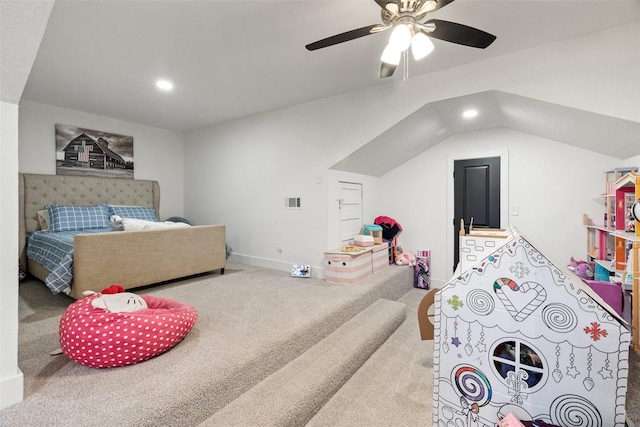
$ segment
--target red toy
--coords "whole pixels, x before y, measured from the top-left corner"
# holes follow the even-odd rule
[[[95,368],[116,367],[135,364],[152,358],[174,347],[190,332],[197,319],[197,312],[194,306],[179,302],[149,295],[139,295],[123,291],[122,287],[115,285],[98,294],[94,293],[71,304],[60,319],[60,341],[62,352],[70,358],[83,365]]]

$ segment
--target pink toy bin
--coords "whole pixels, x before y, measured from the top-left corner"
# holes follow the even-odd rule
[[[623,291],[620,283],[616,282],[601,281],[597,281],[585,279],[581,279],[622,317],[623,305]]]

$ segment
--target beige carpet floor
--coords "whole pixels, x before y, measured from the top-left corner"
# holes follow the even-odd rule
[[[0,426],[100,426],[107,425],[128,426],[192,426],[200,423],[267,377],[331,334],[335,330],[381,298],[395,301],[412,289],[412,273],[408,267],[392,266],[355,285],[338,285],[315,279],[296,279],[283,272],[240,265],[228,265],[225,275],[213,274],[149,288],[138,292],[179,300],[193,305],[198,309],[199,318],[194,328],[180,344],[161,356],[130,367],[98,370],[79,365],[63,355],[49,356],[50,352],[58,347],[58,323],[61,315],[72,300],[65,296],[52,296],[40,281],[24,281],[20,288],[19,365],[25,377],[25,398],[23,402],[0,412]]]
[[[200,317],[194,329],[183,342],[166,354],[138,365],[110,370],[97,370],[81,366],[63,356],[50,356],[49,352],[57,347],[57,321],[71,300],[64,296],[51,296],[41,282],[27,281],[21,285],[19,363],[25,377],[25,402],[0,412],[0,426],[175,426],[220,425],[211,422],[213,414],[244,393],[248,396],[253,387],[311,347],[319,345],[337,329],[382,297],[406,305],[406,319],[320,409],[309,416],[307,421],[281,425],[321,427],[328,426],[431,426],[432,382],[432,342],[420,340],[417,319],[417,307],[426,291],[411,287],[409,271],[393,267],[370,282],[355,286],[332,285],[316,279],[292,279],[284,273],[237,264],[228,266],[226,275],[213,274],[153,287],[140,292],[177,299],[196,305]],[[627,403],[628,418],[640,426],[640,354],[631,350]],[[379,285],[382,280],[395,281],[399,276],[401,284],[388,289]],[[210,350],[205,354],[197,354],[204,345]],[[240,424],[226,422],[223,426]]]

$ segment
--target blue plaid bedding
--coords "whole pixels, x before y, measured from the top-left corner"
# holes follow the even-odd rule
[[[41,264],[51,272],[44,282],[49,287],[53,294],[64,293],[69,293],[70,289],[70,285],[73,277],[73,248],[74,238],[76,234],[88,233],[111,232],[111,228],[89,229],[78,231],[47,232],[41,231],[37,231],[30,233],[27,239],[27,257]]]

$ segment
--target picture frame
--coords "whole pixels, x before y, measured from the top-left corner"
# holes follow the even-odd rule
[[[56,151],[56,175],[76,175],[134,179],[133,137],[109,132],[93,130],[70,125],[56,124],[55,129]]]

